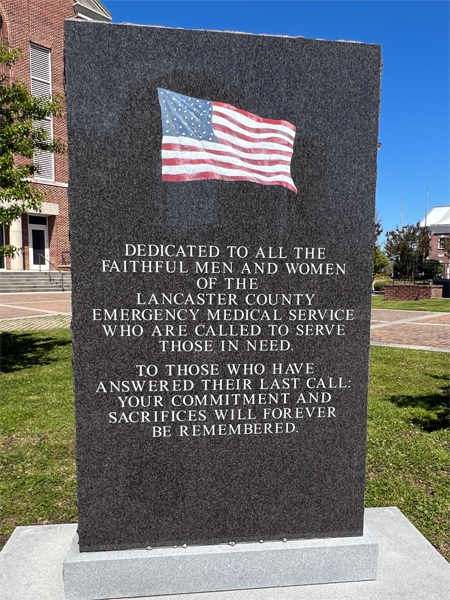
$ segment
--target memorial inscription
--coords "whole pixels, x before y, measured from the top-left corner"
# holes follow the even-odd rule
[[[66,86],[69,134],[75,399],[76,403],[79,529],[80,551],[113,550],[158,546],[310,538],[361,536],[363,525],[371,265],[380,84],[380,49],[377,45],[68,21],[66,27]]]
[[[313,308],[321,305],[315,294],[289,292],[265,293],[261,277],[277,275],[279,269],[294,277],[300,273],[344,277],[346,265],[327,262],[325,248],[293,247],[291,263],[286,248],[259,247],[252,253],[247,246],[227,246],[223,252],[219,246],[192,246],[126,244],[124,254],[128,258],[117,260],[102,260],[101,273],[137,272],[141,270],[154,276],[172,274],[173,290],[179,285],[180,291],[166,293],[136,292],[133,308],[92,308],[97,334],[113,337],[155,338],[160,354],[193,353],[192,363],[137,364],[133,380],[99,381],[95,394],[108,394],[113,410],[108,413],[108,423],[148,424],[151,437],[184,437],[302,433],[297,420],[312,418],[335,418],[340,390],[350,388],[351,382],[344,376],[317,373],[313,362],[291,362],[282,353],[294,350],[298,338],[313,336],[345,336],[349,326],[355,319],[354,308]],[[262,353],[260,362],[233,362],[237,352],[244,360],[247,352],[279,352],[279,362],[267,363]],[[231,357],[226,355],[218,362],[197,364],[197,353],[233,353]],[[179,275],[195,273],[197,292],[183,292],[183,282]],[[129,259],[136,256],[154,257],[150,259]],[[305,258],[311,262],[298,262]]]

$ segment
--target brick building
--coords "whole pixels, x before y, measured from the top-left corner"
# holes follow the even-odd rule
[[[430,230],[430,236],[429,259],[437,260],[444,264],[444,271],[442,275],[444,279],[450,279],[450,270],[449,257],[444,250],[445,239],[450,237],[450,206],[438,206],[433,208],[421,222],[421,226],[427,226]]]
[[[0,0],[1,39],[16,48],[22,49],[23,53],[12,69],[2,71],[11,80],[15,79],[25,82],[33,95],[40,96],[63,94],[64,89],[63,40],[64,19],[71,18],[110,21],[112,16],[99,0]],[[68,219],[68,156],[43,152],[34,155],[34,161],[40,165],[40,170],[33,181],[45,195],[41,212],[26,214],[12,224],[7,232],[0,227],[0,245],[7,243],[24,248],[24,253],[13,259],[1,260],[0,269],[23,270],[36,270],[42,264],[63,270],[70,270],[69,224]],[[63,117],[44,120],[42,124],[51,137],[67,141],[66,123]]]

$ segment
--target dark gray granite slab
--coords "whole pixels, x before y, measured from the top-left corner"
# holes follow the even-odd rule
[[[363,530],[371,270],[381,63],[380,46],[293,38],[70,21],[66,22],[65,58],[69,143],[75,397],[76,401],[79,534],[81,551],[92,551],[221,542],[359,536]],[[196,99],[224,103],[265,119],[286,121],[296,127],[290,173],[298,193],[279,185],[264,185],[250,181],[163,181],[161,163],[162,126],[158,87]]]

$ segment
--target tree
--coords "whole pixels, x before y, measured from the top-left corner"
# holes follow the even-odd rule
[[[421,227],[419,222],[415,225],[411,224],[404,227],[401,230],[397,227],[395,231],[391,231],[386,234],[386,238],[385,251],[388,258],[394,261],[394,277],[400,278],[406,280],[415,280],[424,269],[423,261],[428,257],[429,251],[429,241],[430,231],[428,227]]]
[[[381,223],[381,218],[377,209],[375,213],[374,228],[374,245],[373,268],[373,272],[372,289],[374,289],[376,275],[382,272],[382,270],[388,266],[389,262],[385,254],[381,249],[381,247],[378,243],[379,237],[383,231]]]
[[[380,273],[389,265],[389,261],[385,253],[381,249],[379,245],[375,245],[374,249],[373,272],[373,279],[375,282],[375,276]]]
[[[374,231],[374,235],[375,237],[374,242],[376,246],[378,241],[378,240],[382,232],[383,232],[381,218],[378,209],[375,210]]]
[[[57,95],[54,99],[46,97],[38,98],[31,95],[23,82],[15,81],[8,83],[7,78],[4,74],[0,79],[1,112],[0,127],[0,226],[9,227],[14,220],[30,210],[39,211],[45,194],[30,181],[35,173],[39,173],[39,165],[32,163],[33,155],[38,151],[65,152],[64,144],[58,139],[49,140],[48,135],[38,122],[51,116],[61,116],[63,112],[63,98]],[[10,67],[16,62],[22,53],[19,49],[12,48],[9,44],[0,42],[0,64]],[[11,245],[0,246],[0,255],[13,257],[23,250]]]

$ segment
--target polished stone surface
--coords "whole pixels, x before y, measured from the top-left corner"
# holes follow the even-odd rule
[[[79,531],[81,551],[115,550],[156,546],[362,535],[364,494],[371,273],[381,61],[380,46],[295,38],[70,21],[66,25],[65,65],[69,142],[75,396],[76,400]],[[162,182],[161,167],[162,126],[157,87],[197,98],[225,103],[267,119],[288,121],[297,127],[291,170],[298,194],[281,186],[242,181]],[[183,395],[221,399],[227,415],[220,421],[214,405],[173,405],[185,384]],[[137,256],[138,243],[148,255],[148,247],[193,248],[193,257]],[[217,365],[218,375],[170,375],[168,365]],[[227,364],[262,364],[266,374],[232,375]],[[115,391],[111,383],[137,381],[144,386],[143,392]],[[152,320],[136,320],[120,310],[151,310]],[[140,376],[136,365],[157,365],[158,376]],[[163,294],[181,293],[182,305],[167,304]],[[249,257],[230,257],[230,246],[244,247]],[[302,274],[288,274],[287,264],[304,265]],[[215,294],[211,305],[201,304],[198,294]],[[201,346],[172,352],[184,340]],[[222,311],[216,321],[207,311],[232,309],[231,317]],[[233,312],[257,308],[258,318]],[[206,379],[215,380],[220,389],[205,389]],[[168,314],[166,308],[199,311]],[[114,336],[105,334],[104,327],[116,327]],[[262,294],[259,305],[247,294]],[[232,274],[223,271],[223,263],[232,264]],[[301,370],[277,374],[293,365]],[[312,363],[313,374],[305,372],[305,363]],[[265,272],[255,274],[255,261]],[[217,293],[222,293],[226,303],[221,306]],[[256,404],[245,404],[247,393]]]
[[[376,538],[379,545],[379,561],[377,581],[369,581],[288,587],[187,594],[165,596],[169,600],[267,600],[447,600],[450,579],[450,566],[396,507],[365,509],[365,525]],[[0,554],[1,600],[64,600],[62,565],[71,545],[76,529],[74,524],[25,527],[18,528]]]

